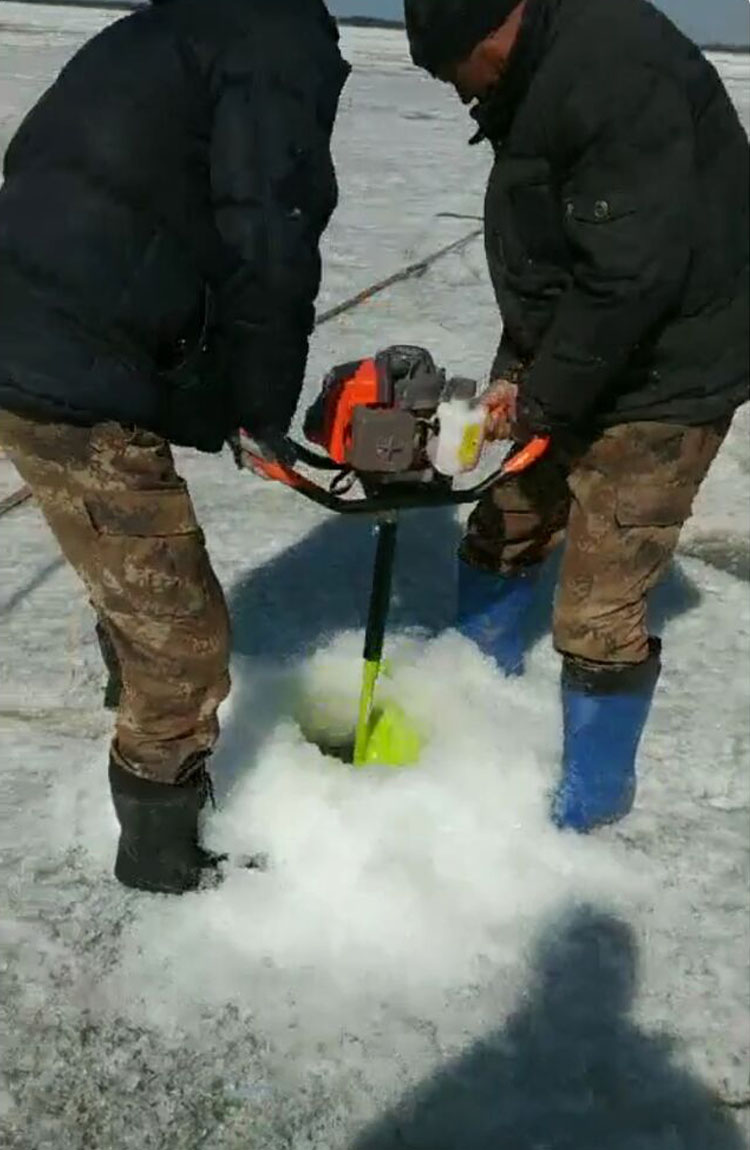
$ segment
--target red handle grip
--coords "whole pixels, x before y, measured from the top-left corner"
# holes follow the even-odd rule
[[[291,468],[277,461],[267,460],[249,452],[244,452],[252,462],[252,466],[254,471],[270,481],[280,482],[292,488],[298,488],[304,485],[304,477]]]
[[[536,437],[510,458],[504,466],[502,472],[502,477],[514,475],[523,473],[541,459],[548,452],[550,445],[550,437]]]

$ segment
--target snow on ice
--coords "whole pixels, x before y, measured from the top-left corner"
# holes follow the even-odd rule
[[[446,511],[407,516],[395,592],[392,691],[432,735],[419,769],[357,774],[327,760],[300,734],[299,709],[312,703],[333,728],[353,712],[372,546],[369,527],[325,516],[282,490],[236,474],[229,461],[180,453],[236,623],[234,686],[215,767],[221,808],[209,822],[209,838],[239,854],[268,851],[274,866],[265,876],[237,870],[219,892],[171,901],[123,893],[109,876],[116,831],[106,789],[107,721],[98,707],[102,680],[87,604],[32,505],[0,521],[2,893],[0,897],[0,1144],[8,1150],[141,1150],[488,1150],[738,1150],[748,1144],[748,913],[747,882],[750,638],[750,421],[743,411],[703,493],[673,572],[653,602],[654,621],[665,637],[666,676],[644,746],[639,809],[623,826],[584,841],[552,832],[544,809],[558,744],[557,661],[548,638],[553,569],[535,611],[529,677],[509,684],[450,630],[457,523]],[[336,137],[343,201],[326,244],[325,307],[468,231],[480,210],[488,153],[464,146],[471,129],[458,102],[410,68],[400,34],[346,30],[345,49],[355,66]],[[423,344],[452,370],[485,374],[499,330],[479,241],[319,332],[310,363],[310,395],[327,366],[401,339]],[[73,49],[108,19],[99,12],[3,3],[0,18],[0,145]],[[750,64],[744,57],[717,59],[747,125],[750,118]],[[0,461],[0,496],[18,485],[9,463]]]

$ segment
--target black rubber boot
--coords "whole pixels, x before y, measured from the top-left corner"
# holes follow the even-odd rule
[[[199,844],[199,816],[211,793],[211,784],[204,760],[182,785],[169,785],[141,778],[124,769],[110,758],[110,782],[113,801],[121,829],[121,834],[114,874],[123,885],[132,889],[167,894],[182,894],[206,886],[217,886],[221,881],[220,863],[226,858],[206,851]]]

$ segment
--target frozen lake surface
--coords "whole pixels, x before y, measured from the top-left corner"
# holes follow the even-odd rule
[[[395,686],[409,711],[429,721],[434,738],[418,771],[354,776],[304,744],[292,715],[300,688],[336,709],[353,705],[372,544],[367,526],[336,520],[235,471],[228,460],[180,453],[235,623],[235,685],[215,766],[221,802],[209,833],[238,852],[267,849],[276,863],[269,875],[234,874],[221,891],[172,902],[124,893],[109,875],[116,833],[105,784],[109,721],[99,707],[102,678],[86,599],[31,504],[0,520],[0,1146],[5,1150],[718,1150],[748,1147],[750,707],[750,417],[743,410],[699,501],[673,572],[654,600],[654,622],[665,638],[665,676],[644,746],[639,808],[623,826],[584,841],[554,834],[545,821],[545,795],[556,768],[558,663],[549,639],[549,585],[538,606],[529,675],[507,684],[450,631],[457,522],[442,512],[409,516],[398,571],[393,640]],[[349,29],[343,47],[355,66],[335,139],[343,199],[327,241],[323,308],[469,232],[481,210],[489,152],[465,147],[472,128],[457,100],[410,68],[402,35]],[[427,345],[450,370],[485,376],[500,329],[478,240],[318,333],[310,362],[310,395],[327,366],[402,340]],[[30,6],[0,3],[0,147],[76,46],[111,18],[95,11]],[[715,60],[749,127],[750,61],[730,55]],[[0,459],[0,498],[19,485],[11,466]]]

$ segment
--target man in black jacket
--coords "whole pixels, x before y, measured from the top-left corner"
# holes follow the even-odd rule
[[[103,650],[122,677],[122,689],[109,773],[122,832],[115,873],[125,885],[166,892],[194,889],[218,861],[199,846],[198,817],[211,787],[205,765],[218,735],[217,708],[228,692],[229,630],[225,600],[211,566],[186,486],[176,473],[169,443],[216,451],[242,427],[268,456],[280,449],[300,395],[320,278],[319,241],[338,199],[329,141],[348,68],[339,53],[337,29],[322,0],[163,0],[112,25],[80,50],[28,116],[8,148],[0,197],[0,442],[28,482],[64,553],[84,580],[98,617]]]
[[[405,0],[413,60],[458,90],[496,153],[485,208],[487,258],[504,327],[487,398],[490,431],[521,443],[536,433],[552,436],[553,452],[535,471],[486,498],[473,515],[462,549],[459,624],[510,674],[523,670],[522,623],[543,558],[564,532],[567,537],[555,613],[554,638],[563,658],[564,747],[562,779],[553,802],[556,824],[582,832],[626,815],[635,799],[635,757],[660,671],[660,642],[646,631],[646,595],[667,568],[698,490],[740,404],[748,398],[748,141],[714,67],[668,20],[643,0]]]

